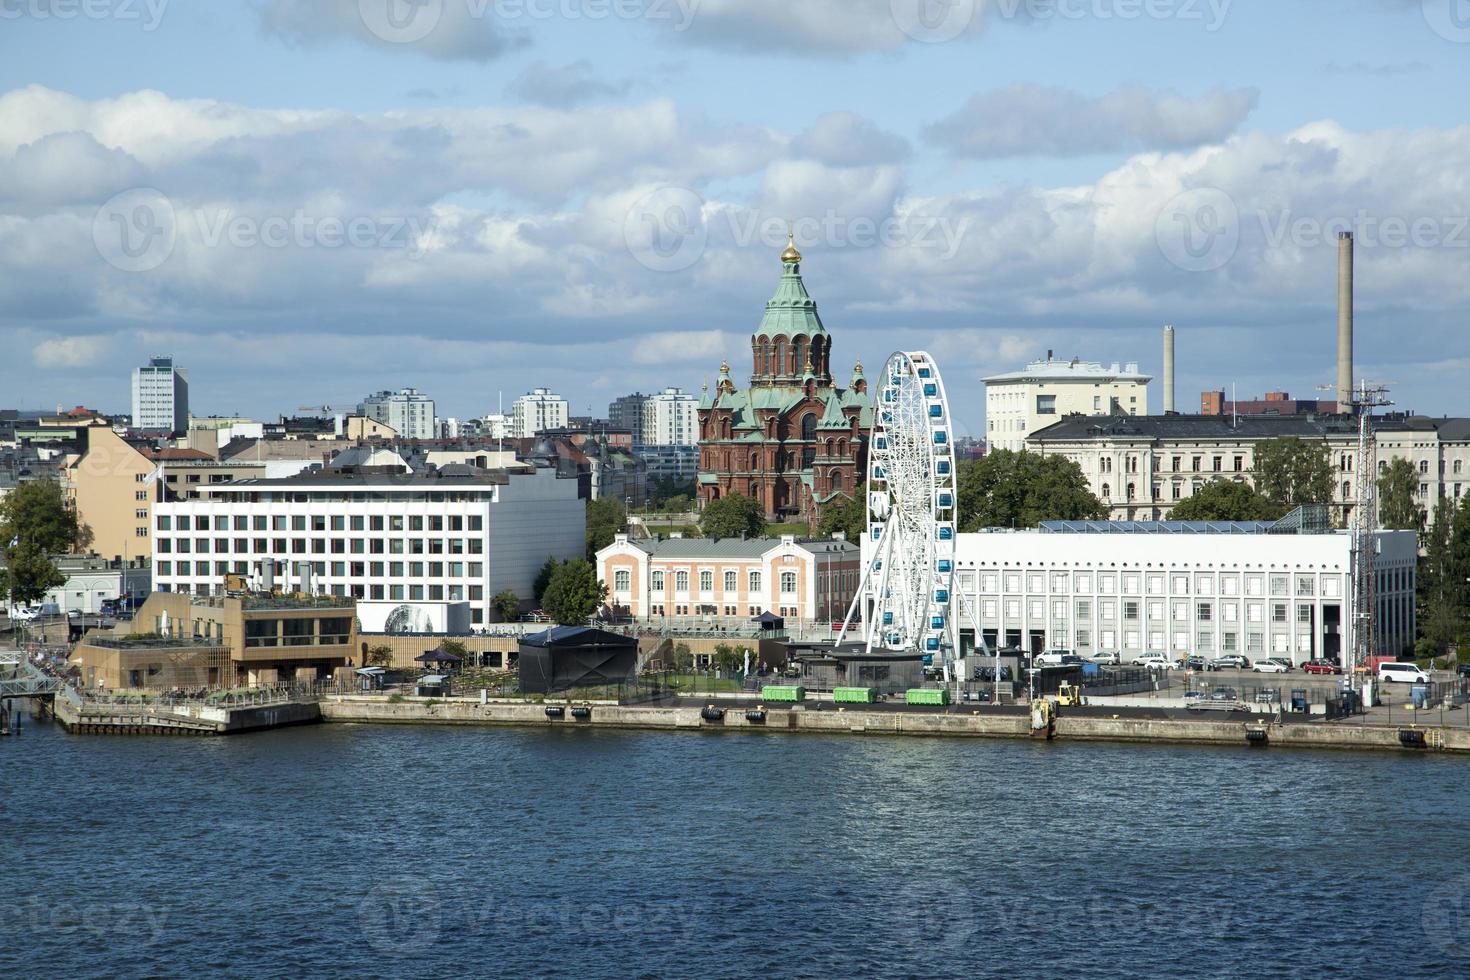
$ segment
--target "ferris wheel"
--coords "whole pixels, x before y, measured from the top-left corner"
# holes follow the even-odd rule
[[[895,352],[886,362],[876,390],[873,425],[868,445],[867,536],[863,543],[864,575],[837,642],[844,640],[849,628],[860,621],[867,650],[920,651],[938,663],[948,663],[958,648],[956,598],[953,587],[957,492],[952,423],[942,378],[933,357],[924,352]]]

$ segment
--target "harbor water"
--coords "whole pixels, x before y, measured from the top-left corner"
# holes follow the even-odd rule
[[[0,746],[0,845],[6,853],[0,976],[1088,976],[1346,976],[1463,977],[1470,974],[1470,760],[1418,755],[907,738],[730,736],[596,731],[326,725],[227,738],[75,737],[34,721]]]

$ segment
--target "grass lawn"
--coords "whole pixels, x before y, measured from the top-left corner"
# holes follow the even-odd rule
[[[765,533],[767,537],[779,537],[786,534],[791,534],[801,537],[809,535],[810,531],[809,525],[804,522],[768,524]]]

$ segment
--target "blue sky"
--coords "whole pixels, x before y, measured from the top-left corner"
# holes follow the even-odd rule
[[[1465,313],[1470,295],[1470,138],[1462,103],[1470,84],[1470,4],[1462,0],[807,0],[414,0],[216,3],[150,0],[0,0],[0,332],[14,368],[0,404],[126,406],[128,369],[150,353],[172,352],[191,369],[196,412],[272,415],[306,404],[353,401],[377,388],[415,385],[438,398],[442,414],[480,415],[535,385],[560,389],[580,412],[627,391],[712,381],[722,356],[746,372],[748,334],[776,280],[779,226],[799,220],[808,284],[836,338],[835,364],[877,363],[896,346],[937,352],[958,414],[980,431],[983,374],[1013,368],[1047,351],[1158,368],[1159,326],[1177,325],[1181,406],[1209,387],[1310,392],[1333,377],[1334,229],[1347,220],[1359,230],[1358,374],[1399,381],[1398,402],[1429,413],[1470,413],[1458,389],[1470,355]],[[150,250],[130,257],[107,237],[127,233]],[[393,36],[390,6],[410,33]]]

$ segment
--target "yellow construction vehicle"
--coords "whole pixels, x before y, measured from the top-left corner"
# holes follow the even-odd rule
[[[1062,682],[1059,686],[1055,698],[1057,705],[1062,707],[1081,706],[1087,703],[1080,687],[1069,682]]]

